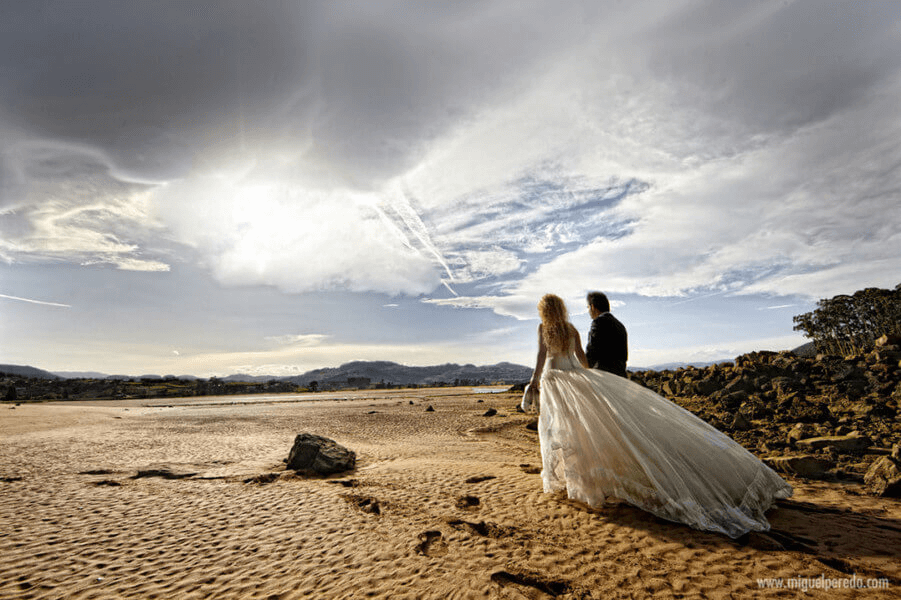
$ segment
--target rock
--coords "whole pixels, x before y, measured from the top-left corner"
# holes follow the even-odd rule
[[[494,408],[489,408],[482,416],[489,417],[497,415],[497,410]]]
[[[843,436],[826,436],[797,440],[796,446],[810,450],[817,450],[825,448],[830,448],[835,450],[840,453],[858,452],[866,450],[872,443],[871,439],[865,436],[862,436],[853,431],[851,434]]]
[[[735,414],[732,423],[732,430],[747,431],[753,428],[751,421],[740,412]]]
[[[741,390],[731,391],[731,392],[724,389],[716,392],[710,396],[711,400],[719,404],[723,408],[727,410],[735,410],[744,402],[748,400],[749,396],[747,392]]]
[[[749,419],[760,419],[769,416],[772,412],[766,404],[756,397],[751,397],[739,406],[739,411]]]
[[[901,444],[893,444],[891,456],[894,460],[901,462]]]
[[[864,477],[864,481],[873,493],[880,496],[893,497],[901,497],[901,463],[888,456],[882,456],[871,465]]]
[[[714,380],[708,377],[694,383],[691,389],[696,395],[707,396],[719,390],[721,386]]]
[[[432,405],[429,405],[425,410],[425,412],[434,412],[435,409],[434,409]]]
[[[890,334],[885,334],[876,340],[875,344],[877,347],[881,347],[893,345],[897,345],[901,344],[901,336],[894,335]]]
[[[354,451],[348,449],[325,437],[307,433],[301,433],[296,438],[288,456],[287,468],[297,471],[310,471],[321,474],[330,474],[354,469],[356,456]]]
[[[806,423],[796,423],[789,431],[787,435],[787,441],[789,444],[793,444],[799,440],[812,437],[814,431],[811,425]]]
[[[765,458],[762,461],[773,470],[810,479],[822,479],[827,476],[827,471],[835,467],[835,463],[830,460],[808,455],[787,457],[777,456]]]

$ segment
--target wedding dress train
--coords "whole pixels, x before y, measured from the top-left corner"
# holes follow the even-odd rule
[[[582,367],[574,354],[549,356],[541,375],[541,405],[538,425],[543,465],[542,476],[545,492],[565,489],[569,497],[597,507],[609,497],[617,498],[667,520],[683,523],[698,529],[719,532],[735,538],[749,531],[766,531],[770,526],[764,515],[775,499],[792,496],[791,486],[739,444],[683,408],[640,385],[613,374]]]

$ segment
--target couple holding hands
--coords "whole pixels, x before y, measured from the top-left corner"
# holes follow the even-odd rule
[[[586,349],[582,349],[579,333],[570,322],[562,298],[546,294],[537,305],[540,318],[538,358],[527,393],[540,389],[539,436],[542,459],[542,479],[545,492],[565,490],[569,498],[597,507],[614,498],[632,504],[664,519],[737,538],[748,531],[769,530],[769,524],[764,515],[776,499],[792,496],[792,486],[740,445],[682,407],[626,378],[627,336],[625,327],[612,315],[606,295],[594,291],[587,296],[592,323]]]

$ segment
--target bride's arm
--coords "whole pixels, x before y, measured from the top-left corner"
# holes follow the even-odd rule
[[[580,336],[577,330],[573,326],[572,330],[574,334],[575,340],[575,349],[576,355],[578,359],[584,368],[589,368],[589,364],[585,353],[582,347]]]
[[[539,324],[538,331],[538,336],[539,344],[538,353],[536,361],[536,365],[530,384],[534,388],[539,388],[540,384],[540,377],[542,373],[546,358],[547,350],[543,337],[541,324]]]

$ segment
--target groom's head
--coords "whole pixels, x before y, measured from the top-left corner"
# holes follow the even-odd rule
[[[598,315],[592,315],[593,318],[599,315],[610,311],[610,306],[609,301],[605,294],[601,292],[591,292],[587,294],[587,301],[590,308],[595,310]]]

